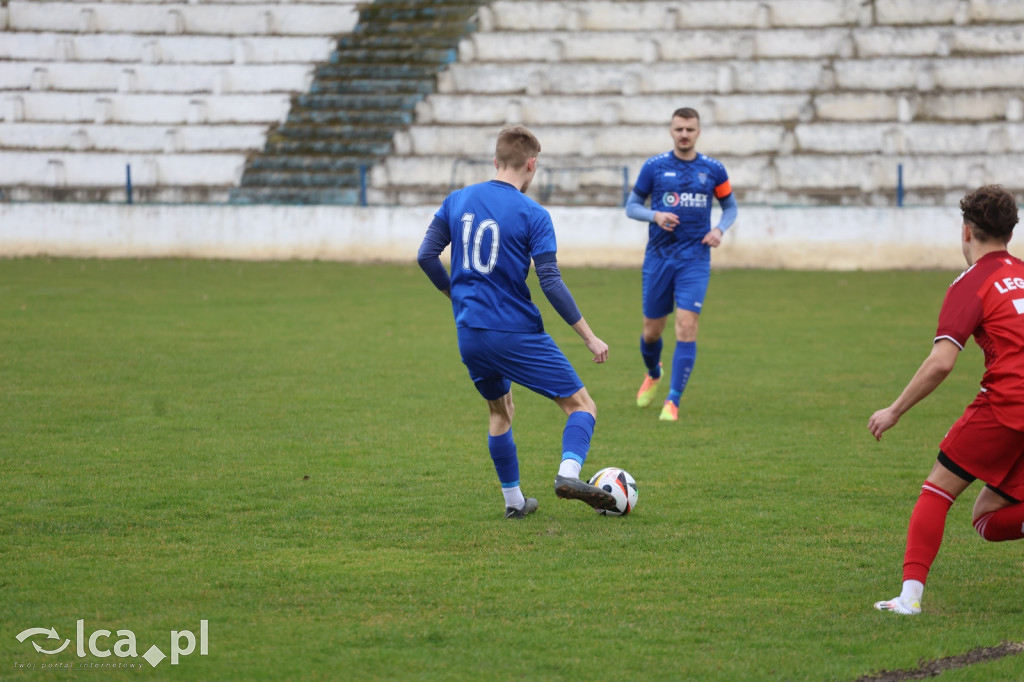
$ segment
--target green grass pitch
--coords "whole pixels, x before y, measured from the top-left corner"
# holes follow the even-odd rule
[[[872,601],[897,595],[907,518],[943,434],[977,390],[982,356],[972,345],[946,383],[876,444],[865,428],[870,413],[895,398],[929,350],[938,308],[954,272],[714,272],[701,324],[698,360],[676,424],[660,423],[656,406],[641,411],[632,402],[641,378],[639,269],[564,269],[564,277],[593,329],[612,347],[608,364],[597,366],[532,283],[548,328],[576,366],[598,405],[598,425],[584,475],[610,464],[628,469],[639,481],[639,505],[628,518],[603,518],[578,502],[556,500],[552,490],[564,417],[552,403],[517,387],[515,427],[524,491],[540,500],[539,512],[523,521],[507,522],[486,443],[486,410],[459,361],[449,305],[414,265],[19,259],[0,265],[0,679],[124,679],[82,665],[134,662],[150,680],[279,680],[848,680],[1024,638],[1023,544],[986,544],[969,525],[976,485],[953,507],[920,618],[903,619],[871,610]],[[151,666],[140,657],[152,645],[169,654],[172,631],[197,633],[208,622],[208,650]],[[1024,679],[1024,655],[943,673],[942,680]],[[137,658],[77,656],[77,621],[102,649],[113,650],[122,629],[137,637]],[[36,627],[56,629],[60,640],[16,635]],[[59,654],[38,654],[32,643],[48,649],[66,638],[71,644]]]

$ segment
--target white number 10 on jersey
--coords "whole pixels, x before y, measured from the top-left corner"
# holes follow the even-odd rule
[[[486,275],[492,272],[496,264],[499,246],[499,225],[492,219],[486,219],[474,226],[475,215],[471,213],[465,213],[461,218],[462,230],[462,266],[464,270],[473,269],[482,274]],[[491,232],[491,239],[490,248],[485,260],[482,248],[484,236],[487,232]],[[472,250],[469,246],[472,241]]]

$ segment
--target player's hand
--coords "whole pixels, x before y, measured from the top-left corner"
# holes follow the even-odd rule
[[[881,439],[883,433],[896,425],[899,419],[899,415],[890,407],[875,412],[870,418],[868,424],[868,429],[876,439],[876,441]]]
[[[708,245],[713,248],[718,246],[722,243],[723,233],[719,228],[715,227],[710,230],[702,239],[702,243]]]
[[[666,231],[672,232],[679,223],[679,217],[675,213],[667,212],[656,212],[654,218],[654,222]]]
[[[604,363],[608,357],[609,348],[607,344],[599,338],[595,336],[585,342],[588,349],[593,355],[593,361],[599,364]]]

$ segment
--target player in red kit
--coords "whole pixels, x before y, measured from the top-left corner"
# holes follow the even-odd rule
[[[1014,197],[1000,186],[992,184],[967,194],[960,202],[963,218],[962,249],[969,268],[951,284],[942,306],[932,351],[894,403],[870,416],[868,429],[878,440],[904,413],[934,390],[949,375],[961,350],[972,334],[984,354],[985,372],[981,382],[981,391],[942,440],[937,460],[926,480],[910,518],[904,560],[902,593],[896,598],[875,603],[875,609],[907,615],[918,615],[926,577],[941,545],[947,514],[955,499],[977,478],[986,484],[977,497],[973,511],[973,524],[980,535],[991,542],[1024,538],[1024,261],[1010,255],[1006,249],[1019,216]]]

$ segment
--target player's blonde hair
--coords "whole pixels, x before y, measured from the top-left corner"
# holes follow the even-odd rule
[[[516,170],[524,168],[529,159],[537,156],[541,150],[541,145],[535,136],[523,126],[515,125],[503,129],[499,132],[495,150],[495,158],[500,168],[506,167]]]

